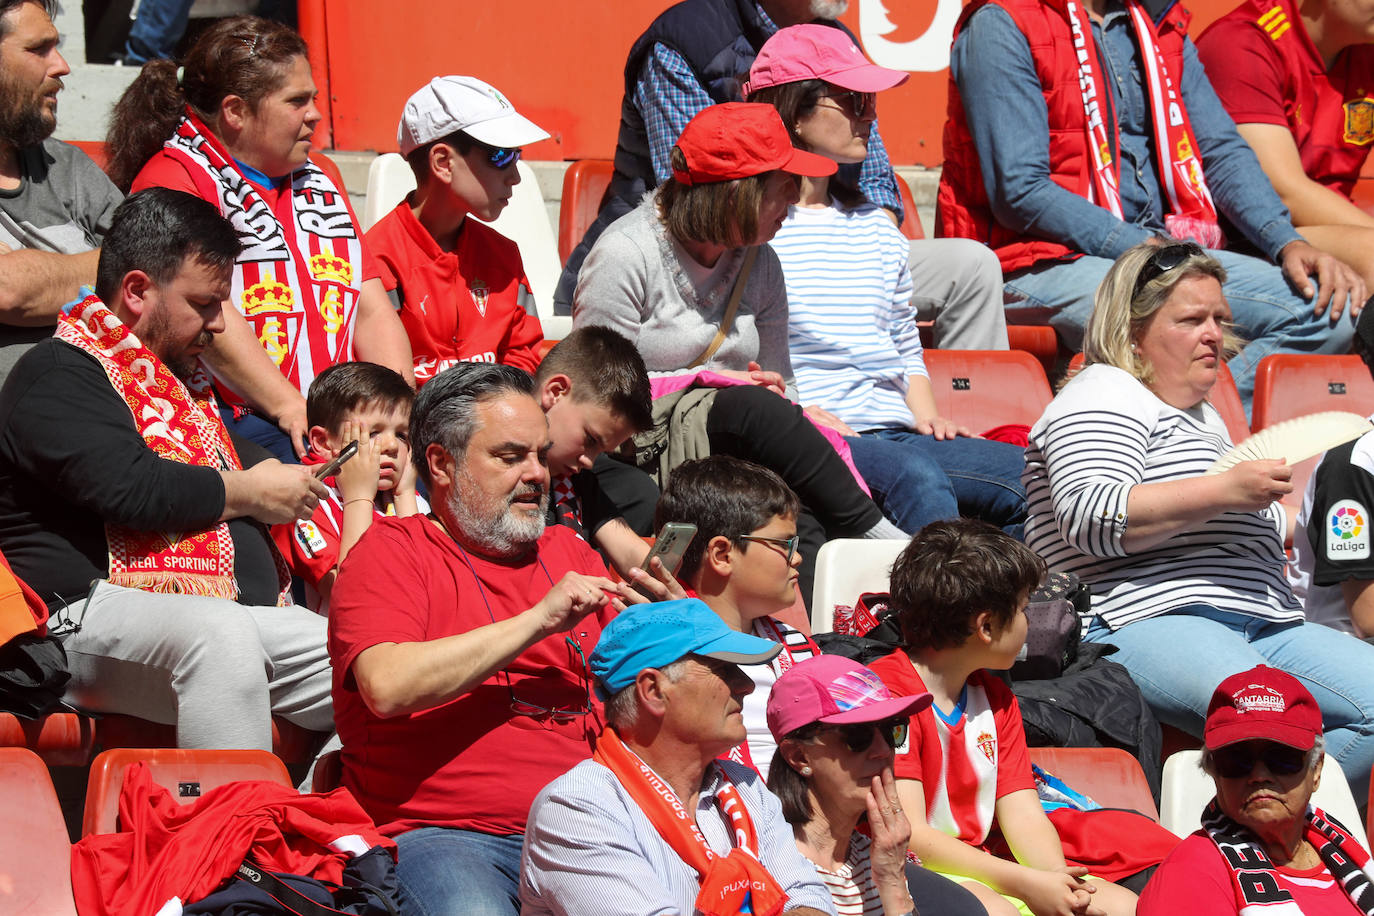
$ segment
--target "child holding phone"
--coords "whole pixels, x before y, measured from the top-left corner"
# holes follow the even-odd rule
[[[766,704],[773,682],[796,662],[821,653],[809,636],[771,616],[792,607],[796,601],[800,559],[797,534],[798,497],[777,474],[761,466],[731,456],[718,455],[682,463],[672,473],[656,508],[655,527],[660,530],[670,522],[696,525],[696,535],[686,549],[677,576],[693,596],[701,599],[733,629],[781,643],[784,650],[769,663],[742,667],[755,683],[754,691],[742,700],[747,740],[730,752],[731,759],[756,769],[766,778],[776,744],[766,722]]]
[[[332,366],[317,376],[309,389],[307,412],[309,450],[302,463],[320,466],[329,492],[310,519],[273,527],[273,537],[293,572],[307,583],[307,605],[322,615],[328,614],[329,598],[338,568],[377,515],[411,516],[422,510],[416,490],[416,471],[410,459],[408,420],[415,393],[400,375],[392,370],[372,363],[350,362]],[[343,461],[332,475],[325,466],[343,457]],[[350,458],[344,455],[350,444],[357,441],[356,453]]]

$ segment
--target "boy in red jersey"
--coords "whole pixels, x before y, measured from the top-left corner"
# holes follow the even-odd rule
[[[1085,877],[1088,869],[1066,865],[1058,834],[1041,807],[1034,784],[1019,706],[1007,685],[987,672],[1010,668],[1024,644],[1028,625],[1024,611],[1030,594],[1044,576],[1044,562],[1021,542],[982,522],[955,520],[931,523],[918,533],[893,566],[890,590],[906,646],[870,665],[896,696],[930,691],[935,700],[930,708],[913,717],[908,741],[896,749],[894,769],[901,806],[912,814],[910,847],[928,868],[960,878],[994,916],[1014,912],[1013,903],[1038,916],[1074,913],[1134,913],[1135,894],[1114,884]],[[1001,859],[984,849],[995,822],[1017,859]]]

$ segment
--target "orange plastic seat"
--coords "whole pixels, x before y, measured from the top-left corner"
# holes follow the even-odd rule
[[[1127,752],[1118,748],[1032,747],[1029,751],[1031,762],[1064,781],[1070,787],[1088,796],[1105,808],[1117,808],[1135,810],[1159,821],[1159,810],[1139,762]]]
[[[8,713],[0,713],[0,748],[24,748],[35,753],[50,766],[84,766],[91,756],[95,745],[96,721],[89,717],[74,713],[55,713],[36,720],[23,719]]]
[[[219,786],[242,780],[267,780],[291,787],[292,783],[285,766],[274,754],[260,750],[226,750],[159,748],[120,748],[101,752],[92,763],[88,780],[83,820],[82,836],[117,831],[118,801],[128,766],[139,761],[147,761],[156,784],[167,788],[176,799],[184,804]]]
[[[1275,423],[1317,412],[1339,410],[1367,415],[1374,410],[1374,379],[1360,357],[1352,355],[1320,355],[1283,353],[1267,356],[1258,364],[1252,406],[1252,428],[1257,432]]]
[[[1034,424],[1053,397],[1044,369],[1035,357],[1024,351],[929,350],[925,355],[925,363],[930,377],[938,414],[966,427],[975,435],[1004,424]]]
[[[1210,400],[1225,425],[1233,445],[1239,444],[1251,435],[1251,429],[1247,422],[1243,404],[1241,400],[1232,375],[1226,364],[1222,363],[1219,370],[1218,378],[1211,391]],[[1077,370],[1083,365],[1084,357],[1081,352],[1073,355],[1068,366],[1070,373]]]
[[[913,196],[907,183],[899,174],[895,178],[898,187],[904,214],[899,228],[909,240],[920,240],[926,237],[919,213]]]
[[[1007,324],[1007,331],[1009,349],[1028,352],[1040,362],[1047,378],[1053,370],[1059,355],[1059,342],[1053,329],[1047,325],[1019,325]]]
[[[76,913],[70,875],[71,846],[61,809],[46,766],[39,756],[24,748],[4,747],[0,749],[0,912],[14,916],[65,916]]]
[[[572,162],[564,174],[559,219],[558,253],[561,262],[565,263],[574,248],[578,245],[588,229],[597,217],[614,172],[613,160],[604,159],[583,159]]]

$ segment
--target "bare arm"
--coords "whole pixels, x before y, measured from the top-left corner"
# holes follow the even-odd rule
[[[225,330],[216,336],[211,347],[202,356],[230,386],[251,405],[272,419],[290,437],[292,446],[298,455],[304,455],[304,439],[307,428],[304,397],[282,374],[258,341],[246,319],[227,302],[224,307]]]
[[[413,355],[409,339],[380,279],[374,278],[364,281],[359,297],[354,332],[354,353],[358,360],[376,363],[395,370],[413,387],[415,386]]]
[[[1211,519],[1227,511],[1261,511],[1293,490],[1291,482],[1292,469],[1279,460],[1245,461],[1222,474],[1136,485],[1131,488],[1127,500],[1128,524],[1122,538],[1122,547],[1129,553],[1147,550],[1174,535]]]
[[[1363,580],[1352,579],[1341,582],[1342,591],[1357,635],[1362,639],[1374,634],[1374,587],[1374,580]]]
[[[1374,217],[1366,213],[1345,196],[1311,179],[1305,172],[1299,151],[1288,128],[1280,125],[1257,123],[1237,124],[1238,131],[1255,152],[1261,166],[1290,212],[1294,226],[1300,230],[1308,226],[1343,225],[1374,229]]]
[[[0,252],[0,323],[20,327],[39,327],[55,323],[61,307],[76,298],[82,285],[94,285],[100,249],[70,255],[30,249],[16,249]]]
[[[957,436],[968,436],[972,435],[968,429],[958,425],[953,421],[939,416],[930,379],[925,375],[913,374],[908,377],[908,386],[905,401],[914,418],[913,429],[920,434],[932,434],[938,439],[948,439]]]
[[[514,616],[458,634],[424,642],[380,643],[361,651],[353,662],[352,671],[363,700],[376,716],[388,718],[431,709],[468,693],[539,640],[568,629],[606,604],[608,594],[619,596],[618,585],[603,577],[567,572],[535,606]]]
[[[225,504],[220,521],[249,516],[267,524],[282,524],[310,518],[319,502],[326,494],[325,485],[316,479],[310,469],[299,465],[284,465],[275,459],[267,459],[246,470],[220,472],[225,487]]]

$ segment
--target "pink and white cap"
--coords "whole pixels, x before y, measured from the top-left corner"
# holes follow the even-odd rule
[[[803,726],[816,722],[831,725],[875,722],[920,711],[929,706],[932,698],[929,692],[903,697],[894,697],[876,673],[855,661],[837,655],[821,655],[803,661],[791,667],[774,683],[765,713],[770,731],[777,740]]]
[[[810,79],[819,79],[838,87],[861,92],[878,92],[903,84],[910,77],[907,72],[877,66],[869,61],[845,31],[836,27],[812,23],[786,27],[773,34],[763,45],[750,70],[748,81],[744,88],[745,95],[757,89]]]

